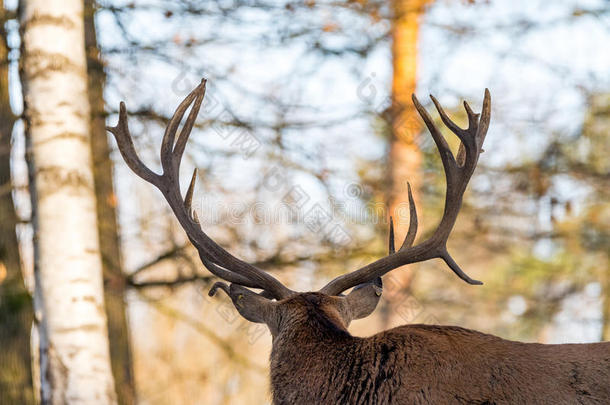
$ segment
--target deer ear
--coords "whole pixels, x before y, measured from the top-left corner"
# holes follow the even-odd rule
[[[382,294],[382,282],[380,277],[371,282],[358,285],[345,297],[352,320],[366,317],[374,311]]]
[[[274,311],[275,307],[271,300],[244,287],[231,283],[229,295],[235,307],[242,316],[249,321],[257,323],[268,323],[273,317],[271,316]]]
[[[264,323],[268,324],[273,321],[276,307],[273,301],[242,286],[232,283],[228,287],[223,283],[216,283],[210,292],[210,295],[214,295],[215,291],[219,288],[226,292],[231,299],[233,304],[242,317],[252,322],[259,323]]]

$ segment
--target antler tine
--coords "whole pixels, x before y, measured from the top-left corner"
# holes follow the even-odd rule
[[[218,289],[219,289],[223,290],[226,294],[230,296],[230,292],[229,287],[228,285],[222,282],[215,282],[207,294],[211,297],[215,295]]]
[[[439,114],[443,123],[453,132],[461,138],[461,137],[465,131],[454,122],[451,120],[442,107],[440,103],[433,95],[429,95]]]
[[[407,183],[408,189],[408,196],[410,215],[409,226],[407,234],[399,250],[403,250],[412,246],[414,242],[416,236],[418,225],[418,221],[416,207],[413,197],[411,188],[410,183]]]
[[[197,169],[195,168],[192,175],[187,192],[184,199],[184,205],[186,210],[189,215],[189,216],[193,221],[198,223],[194,217],[193,217],[191,208],[192,204],[192,198],[194,193],[194,189],[196,181],[197,175]]]
[[[115,127],[107,126],[106,129],[114,135],[120,152],[127,165],[133,172],[146,181],[158,186],[160,180],[160,176],[149,169],[140,159],[135,149],[131,135],[129,130],[125,103],[120,101],[119,116],[119,121]]]
[[[466,274],[459,266],[452,257],[446,249],[440,254],[440,256],[453,272],[461,279],[469,284],[474,285],[480,285],[484,284],[481,281],[473,279]]]
[[[408,189],[408,194],[410,214],[410,218],[408,231],[402,244],[399,250],[403,250],[409,247],[411,247],[415,239],[417,230],[418,224],[416,209],[412,194],[410,183],[407,183]],[[389,254],[392,254],[396,252],[395,245],[395,240],[393,219],[390,215],[389,222],[390,220],[389,239]]]
[[[458,277],[470,284],[483,284],[465,274],[448,252],[446,244],[457,218],[465,190],[476,166],[490,121],[491,101],[489,90],[486,89],[481,115],[475,114],[466,103],[465,107],[469,120],[469,125],[467,129],[460,128],[449,118],[435,98],[431,97],[444,124],[459,137],[461,143],[456,160],[445,139],[417,98],[413,95],[414,104],[431,134],[439,151],[446,178],[446,192],[444,213],[435,232],[425,241],[413,247],[417,225],[417,217],[411,191],[409,186],[409,200],[411,216],[409,230],[401,248],[395,252],[391,241],[391,253],[387,256],[348,274],[337,277],[320,290],[327,294],[336,295],[354,286],[367,282],[383,275],[394,269],[407,264],[424,261],[435,258],[441,258]],[[391,227],[391,239],[393,242],[393,227]]]
[[[452,153],[446,140],[434,123],[428,112],[426,110],[421,104],[414,93],[412,96],[412,100],[416,109],[422,118],[432,137],[439,151],[442,163],[445,171],[448,175],[454,172],[456,166],[456,162]],[[459,127],[456,129],[460,130]]]
[[[153,172],[143,164],[136,154],[131,137],[128,130],[125,106],[121,103],[118,126],[107,129],[115,135],[120,152],[130,168],[141,177],[155,186],[161,191],[190,240],[197,249],[202,262],[210,272],[227,281],[247,287],[263,289],[277,299],[284,298],[294,293],[272,276],[264,271],[233,256],[205,234],[199,225],[196,212],[191,209],[192,200],[196,178],[196,171],[194,172],[184,200],[181,195],[179,183],[179,168],[184,149],[198,113],[205,93],[206,81],[203,81],[187,96],[177,109],[169,122],[164,135],[161,148],[161,161],[163,169],[163,174],[159,175]],[[186,111],[192,105],[191,111],[174,146],[175,136],[180,123]]]
[[[483,104],[482,108],[482,112],[480,118],[479,123],[475,137],[477,142],[477,146],[480,154],[482,151],[482,146],[489,127],[491,116],[491,97],[489,89],[486,88],[485,91]]]
[[[468,129],[471,129],[476,127],[477,125],[479,120],[480,114],[474,112],[469,105],[467,101],[464,101],[463,103],[465,110],[466,110],[469,122],[468,125]]]
[[[164,173],[172,177],[177,177],[178,171],[176,170],[179,166],[183,151],[193,126],[205,93],[206,83],[204,78],[199,85],[181,102],[167,125],[163,138],[161,147],[160,158]],[[194,100],[196,100],[187,119],[178,139],[179,143],[175,146],[180,149],[174,153],[174,144],[177,130],[187,109],[190,107]]]
[[[176,144],[173,150],[174,172],[178,174],[183,153],[184,153],[185,147],[190,135],[205,95],[206,87],[206,80],[203,78],[201,84],[193,91],[196,92],[196,98],[188,117],[176,141]]]
[[[389,254],[391,254],[395,253],[394,232],[393,219],[391,215],[389,219],[390,224],[389,233],[389,249],[388,247]]]
[[[430,95],[430,99],[431,98],[440,116],[443,123],[459,138],[461,142],[466,148],[468,151],[468,148],[473,146],[475,141],[474,136],[471,136],[470,132],[473,128],[476,130],[477,122],[477,118],[466,102],[465,105],[469,121],[469,127],[465,130],[460,127],[451,120],[445,112],[441,105],[438,101],[434,96]]]
[[[482,145],[489,126],[491,109],[490,98],[490,94],[488,89],[485,89],[485,95],[481,114],[474,113],[466,101],[464,101],[464,106],[467,112],[469,120],[469,126],[468,131],[474,131],[474,142],[475,140],[474,152],[476,159],[472,167],[473,171],[479,156],[483,151]],[[463,167],[466,162],[466,150],[464,144],[460,143],[459,149],[456,158],[458,166]]]

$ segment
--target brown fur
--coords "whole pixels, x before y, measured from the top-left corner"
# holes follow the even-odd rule
[[[354,337],[346,330],[334,298],[317,293],[303,293],[278,303],[278,326],[273,338],[271,358],[271,380],[274,404],[546,404],[610,404],[610,343],[549,345],[508,341],[494,336],[454,326],[407,325],[388,330],[367,338]]]

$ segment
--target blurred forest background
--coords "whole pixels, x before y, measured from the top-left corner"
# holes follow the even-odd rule
[[[333,277],[386,254],[389,214],[394,215],[399,240],[408,228],[407,180],[413,185],[424,236],[441,219],[445,178],[432,140],[411,105],[411,93],[435,95],[459,123],[465,123],[462,99],[479,111],[486,86],[492,94],[492,121],[484,149],[450,242],[450,250],[467,273],[485,285],[467,286],[439,261],[408,266],[385,277],[383,302],[372,317],[353,323],[352,332],[364,336],[405,323],[455,324],[512,339],[549,343],[610,341],[610,3],[602,0],[499,0],[477,1],[443,0],[226,0],[199,2],[186,0],[84,1],[84,27],[90,118],[90,143],[112,368],[119,404],[268,404],[268,361],[271,339],[264,326],[243,321],[224,296],[209,298],[206,293],[214,280],[203,267],[159,192],[129,171],[103,126],[116,124],[119,102],[125,99],[136,146],[146,162],[157,169],[160,137],[175,107],[205,76],[209,88],[182,166],[185,184],[194,166],[200,173],[194,205],[208,233],[234,254],[272,272],[292,289],[304,291],[319,288]],[[30,339],[35,285],[30,192],[27,156],[22,80],[28,77],[22,7],[16,0],[0,0],[0,364],[0,402],[31,404],[37,401],[37,360],[31,361]]]

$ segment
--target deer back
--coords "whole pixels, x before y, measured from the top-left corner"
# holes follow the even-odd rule
[[[301,327],[294,325],[290,332],[275,338],[271,358],[271,381],[275,404],[452,404],[605,404],[610,403],[610,343],[543,345],[545,344],[515,342],[460,327],[424,325],[408,325],[395,328],[367,338],[354,337],[330,320],[322,321],[316,320],[325,315],[318,314]]]

